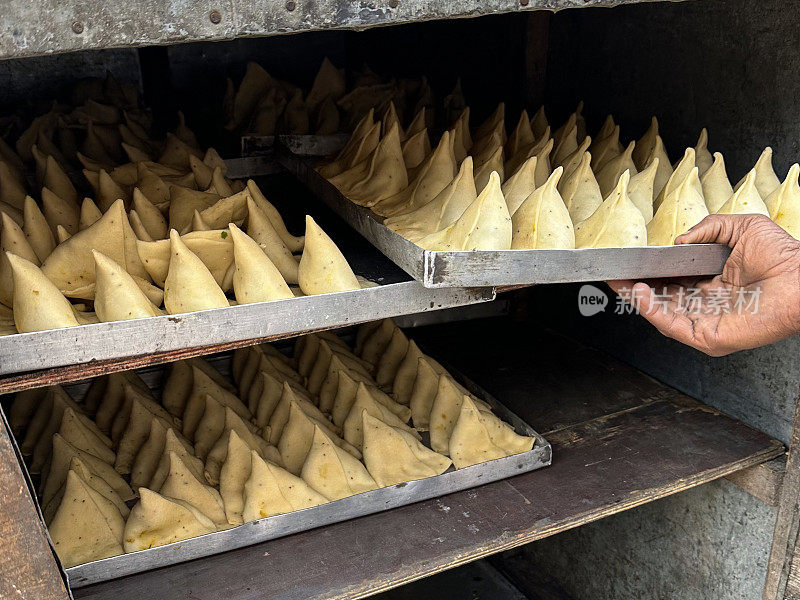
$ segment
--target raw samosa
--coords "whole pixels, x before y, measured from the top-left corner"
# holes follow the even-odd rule
[[[228,227],[234,244],[235,268],[233,276],[233,289],[238,304],[269,301],[294,297],[280,272],[255,240],[244,233],[231,222]]]
[[[164,304],[166,311],[170,314],[177,314],[229,306],[229,302],[220,288],[209,270],[197,256],[189,250],[177,232],[173,228],[170,232],[170,255],[169,268],[164,287]]]
[[[163,314],[148,298],[130,275],[114,261],[97,251],[93,251],[96,264],[96,283],[94,309],[99,320],[104,322],[158,316]]]
[[[701,178],[704,199],[710,213],[716,213],[733,194],[733,189],[728,178],[725,167],[724,159],[722,153],[716,152],[711,166]]]
[[[362,463],[347,452],[333,444],[321,428],[315,426],[312,444],[302,468],[301,477],[308,485],[331,501],[357,494],[377,488],[377,485]]]
[[[346,291],[360,289],[360,285],[355,275],[339,249],[326,233],[321,229],[311,217],[306,215],[306,226],[305,245],[299,266],[298,275],[298,282],[303,293],[307,295]]]
[[[623,173],[615,189],[603,202],[591,216],[575,226],[575,234],[576,248],[643,246],[647,245],[647,232],[644,217],[628,196],[629,173]]]
[[[756,185],[759,175],[755,167],[747,174],[742,183],[729,199],[717,210],[717,214],[761,214],[769,217],[769,212],[758,190]]]
[[[800,185],[798,185],[798,177],[800,173],[800,166],[796,163],[791,166],[783,183],[765,199],[765,203],[769,211],[770,217],[780,226],[796,239],[800,239]]]
[[[699,171],[696,166],[679,187],[666,197],[647,226],[647,239],[649,245],[658,246],[672,245],[676,237],[684,233],[709,214],[703,198],[697,191],[697,181],[699,177]]]
[[[575,241],[573,224],[568,210],[556,188],[564,169],[558,166],[545,184],[533,191],[512,216],[512,236],[511,249],[540,249],[553,248],[570,249],[575,247]]]

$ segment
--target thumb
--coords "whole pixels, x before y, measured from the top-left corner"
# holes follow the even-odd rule
[[[699,223],[675,239],[675,244],[718,243],[733,247],[740,239],[752,219],[751,215],[715,215],[708,215]]]

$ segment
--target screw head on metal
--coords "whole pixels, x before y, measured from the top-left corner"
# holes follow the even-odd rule
[[[389,0],[389,4],[388,2],[389,7],[393,9],[398,7],[399,3],[399,0]]]
[[[520,5],[524,7],[529,5],[529,0],[520,0]]]
[[[72,25],[72,31],[76,34],[81,34],[84,30],[84,24],[79,21],[75,21]]]
[[[286,4],[285,6],[287,11],[294,11],[296,7],[296,3],[292,0],[289,0]]]
[[[209,15],[209,17],[210,21],[214,24],[218,24],[221,22],[222,18],[221,13],[217,10],[212,10]]]

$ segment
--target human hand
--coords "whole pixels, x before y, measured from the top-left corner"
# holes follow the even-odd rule
[[[609,281],[609,285],[629,302],[663,334],[712,356],[721,356],[740,350],[758,347],[775,342],[800,332],[800,243],[768,218],[761,215],[711,215],[674,240],[676,244],[704,243],[721,243],[733,248],[721,275],[710,278],[681,279],[659,282]]]

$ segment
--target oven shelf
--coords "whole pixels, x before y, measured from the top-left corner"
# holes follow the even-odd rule
[[[135,600],[155,588],[167,599],[194,596],[240,599],[318,600],[360,598],[662,498],[778,456],[784,452],[783,444],[650,378],[627,365],[550,332],[524,337],[512,319],[489,319],[467,323],[418,328],[413,335],[433,353],[464,372],[544,434],[553,446],[554,460],[552,467],[470,490],[176,566],[76,590],[75,598]]]

